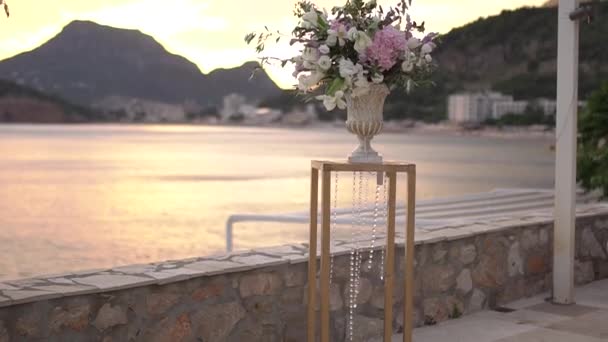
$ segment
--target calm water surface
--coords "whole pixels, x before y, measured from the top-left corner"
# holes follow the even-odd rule
[[[227,216],[233,213],[276,213],[307,210],[310,159],[341,158],[355,146],[355,138],[342,129],[290,129],[178,126],[60,126],[0,125],[0,280],[34,275],[189,257],[221,252],[225,245],[224,226]],[[491,190],[497,187],[551,187],[553,182],[553,154],[546,139],[501,139],[459,136],[384,134],[374,144],[387,158],[412,161],[418,164],[418,199]],[[307,227],[300,225],[268,224],[242,224],[237,226],[235,245],[239,249],[307,240]],[[345,176],[341,185],[341,202],[350,202],[350,176]]]

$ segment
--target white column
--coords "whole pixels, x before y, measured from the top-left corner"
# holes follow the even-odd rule
[[[577,127],[578,50],[579,28],[578,21],[572,21],[568,15],[578,7],[579,0],[560,0],[558,12],[558,45],[557,76],[556,165],[555,182],[555,213],[553,279],[553,302],[560,304],[574,304],[574,265],[575,231],[576,167]]]

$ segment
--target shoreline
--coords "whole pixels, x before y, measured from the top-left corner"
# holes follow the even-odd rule
[[[386,121],[381,134],[404,134],[427,135],[459,136],[510,139],[542,139],[553,140],[555,136],[554,129],[543,126],[507,126],[501,127],[487,126],[471,129],[448,123],[428,124],[421,122],[415,122],[407,121]],[[343,121],[327,122],[315,121],[311,123],[299,125],[293,125],[278,123],[261,124],[251,123],[241,123],[237,124],[225,123],[192,122],[178,123],[129,122],[98,122],[76,123],[16,123],[0,122],[0,126],[29,126],[33,127],[40,126],[122,126],[126,127],[147,126],[165,126],[170,127],[174,126],[193,127],[259,128],[273,129],[292,129],[296,130],[317,129],[345,129]]]

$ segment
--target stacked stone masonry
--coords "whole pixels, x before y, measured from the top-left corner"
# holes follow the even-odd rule
[[[0,342],[31,341],[159,341],[264,341],[306,341],[307,245],[297,244],[218,256],[44,277],[0,283]],[[517,217],[505,217],[454,227],[417,231],[415,257],[415,326],[435,323],[546,291],[551,287],[552,249],[552,224],[549,212]],[[581,284],[608,277],[608,204],[591,204],[577,208],[576,251],[576,283]],[[368,254],[364,254],[355,330],[356,341],[380,341],[383,325],[383,286],[378,276],[380,257],[374,258],[372,268],[366,267]],[[348,280],[349,242],[337,240],[333,250],[335,254],[335,272],[331,289],[332,341],[343,341]],[[404,268],[403,236],[399,235],[396,264],[398,268],[394,307],[396,314],[394,329],[400,332],[402,319]]]

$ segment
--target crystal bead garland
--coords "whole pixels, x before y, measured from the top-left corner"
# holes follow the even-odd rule
[[[352,206],[351,231],[351,243],[349,285],[349,308],[347,320],[347,340],[353,341],[353,335],[354,315],[357,308],[357,303],[359,292],[361,275],[362,255],[360,243],[360,239],[364,228],[368,220],[364,215],[364,211],[368,206],[368,201],[369,193],[368,189],[369,185],[369,173],[365,172],[353,172]]]
[[[357,306],[361,276],[362,257],[361,240],[365,228],[371,226],[371,242],[369,255],[368,270],[373,267],[374,249],[378,240],[379,227],[383,233],[384,242],[378,242],[382,245],[379,275],[381,280],[384,281],[384,265],[385,257],[388,208],[387,197],[387,178],[384,174],[382,184],[375,186],[373,213],[373,218],[366,215],[366,211],[372,208],[370,204],[369,183],[370,177],[378,177],[372,172],[352,172],[352,198],[351,221],[351,245],[349,267],[348,306],[346,340],[352,342],[354,338],[354,318]],[[337,218],[338,177],[336,172],[331,228],[332,232],[336,230]],[[330,265],[330,283],[333,276],[333,256]]]
[[[357,239],[356,243],[357,251],[356,275],[355,288],[355,309],[357,306],[356,302],[359,294],[360,286],[360,278],[363,254],[361,250],[361,246],[359,240],[361,240],[364,233],[364,229],[367,225],[367,218],[365,215],[365,210],[367,210],[369,181],[368,173],[359,172],[359,199],[358,212],[359,222],[357,232]]]
[[[330,233],[332,236],[335,234],[337,221],[337,209],[339,181],[339,172],[335,172],[334,187],[333,207],[332,210],[332,220],[330,226]],[[331,254],[330,263],[330,276],[329,281],[331,285],[333,283],[334,267],[334,257],[331,251],[331,244],[330,247],[330,256]]]
[[[347,323],[348,332],[347,333],[347,337],[349,341],[353,341],[353,324],[355,304],[354,295],[356,252],[355,240],[356,230],[357,204],[356,197],[357,189],[356,185],[357,176],[357,172],[353,172],[352,185],[352,197],[351,240],[350,262],[349,273],[349,299],[348,303],[349,307]]]
[[[384,240],[383,247],[381,250],[380,273],[380,280],[384,282],[384,271],[385,255],[385,251],[387,247],[387,234],[388,214],[387,191],[387,178],[385,174],[383,178],[383,183],[382,188],[383,186],[382,211],[383,220],[384,234]]]
[[[370,246],[369,260],[368,265],[368,270],[371,270],[373,265],[373,261],[375,244],[377,232],[378,217],[379,211],[379,201],[380,185],[376,185],[375,189],[374,210],[373,216],[372,235]]]

